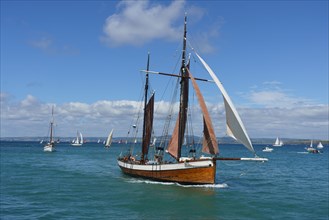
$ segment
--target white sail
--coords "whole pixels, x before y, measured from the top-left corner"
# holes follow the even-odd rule
[[[283,141],[278,138],[280,137],[277,137],[275,143],[274,142],[273,146],[278,146],[276,147],[283,146]]]
[[[254,149],[245,128],[239,115],[231,100],[223,86],[215,74],[205,61],[196,53],[197,56],[214,81],[221,92],[223,96],[225,106],[226,116],[227,134],[240,142],[248,149],[252,152],[255,153]]]
[[[83,136],[81,132],[77,131],[77,136],[75,140],[74,138],[71,144],[73,146],[81,146],[83,143]]]
[[[274,145],[279,145],[279,138],[277,137],[275,142]]]
[[[81,131],[80,134],[80,144],[83,144],[83,137]]]
[[[155,146],[157,138],[155,137],[154,137],[152,142],[151,145],[151,146]]]
[[[318,149],[323,149],[324,147],[320,141],[319,144],[317,146]]]
[[[110,147],[111,143],[112,143],[113,129],[112,129],[108,136],[108,138],[107,138],[105,146],[108,147]]]

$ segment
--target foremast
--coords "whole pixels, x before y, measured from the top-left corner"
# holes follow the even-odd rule
[[[144,92],[144,110],[143,125],[142,144],[141,163],[145,163],[146,158],[148,154],[148,150],[150,143],[152,130],[153,128],[153,122],[154,102],[154,95],[153,93],[149,101],[148,100],[149,80],[149,73],[148,75],[149,67],[150,55],[148,52],[147,68],[145,85]]]

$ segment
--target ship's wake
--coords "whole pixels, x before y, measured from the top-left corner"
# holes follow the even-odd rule
[[[131,179],[127,182],[132,183],[140,183],[147,184],[164,185],[174,185],[186,188],[228,188],[228,185],[226,183],[218,184],[208,184],[190,185],[185,185],[177,183],[169,182],[163,182],[147,180],[135,179]]]

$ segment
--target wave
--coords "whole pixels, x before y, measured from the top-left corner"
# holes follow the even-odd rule
[[[147,184],[164,185],[174,185],[179,186],[185,188],[228,188],[228,185],[226,183],[218,184],[212,184],[188,185],[183,185],[178,183],[170,182],[163,182],[147,180],[132,179],[127,181],[130,183],[142,183]]]

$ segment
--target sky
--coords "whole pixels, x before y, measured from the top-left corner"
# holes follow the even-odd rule
[[[60,137],[70,137],[75,135],[77,130],[90,137],[105,137],[113,127],[115,137],[126,136],[134,118],[140,107],[140,94],[145,74],[139,71],[146,68],[147,55],[150,51],[150,70],[172,73],[178,73],[182,43],[184,13],[187,13],[187,28],[188,48],[190,52],[197,51],[206,61],[220,79],[234,103],[251,138],[274,138],[329,139],[328,78],[328,1],[152,1],[12,1],[1,0],[1,137],[22,137],[46,136],[51,118],[51,107],[55,108],[54,115],[56,127],[56,135]],[[200,82],[218,137],[225,136],[225,114],[222,97],[215,85]],[[164,117],[169,105],[169,99],[161,100],[167,84],[173,83],[166,77],[150,75],[152,88],[156,92],[155,135],[161,135]],[[195,77],[210,79],[192,53],[191,58],[191,70]],[[195,116],[196,125],[195,134],[202,131],[201,120]]]

